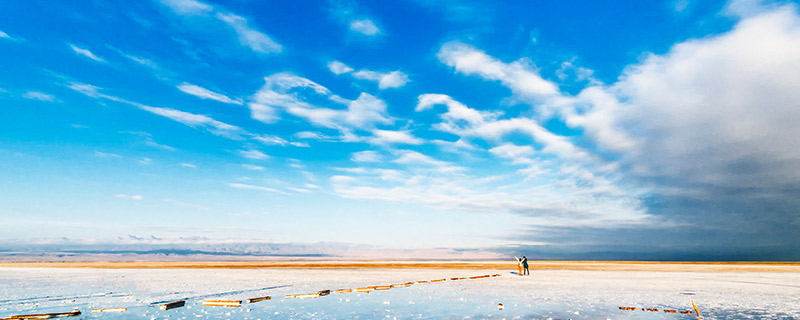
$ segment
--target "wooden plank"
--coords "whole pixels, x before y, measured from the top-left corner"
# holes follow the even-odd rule
[[[186,301],[184,300],[179,300],[181,301],[169,302],[171,303],[162,304],[159,309],[163,311],[182,307],[184,306]]]
[[[25,315],[15,315],[7,319],[49,319],[53,318],[72,317],[81,315],[81,312],[76,309],[71,312],[61,313],[35,314]]]
[[[260,297],[248,299],[245,300],[247,304],[248,303],[253,303],[262,301],[267,300],[271,300],[271,296],[266,296],[264,297]]]
[[[300,298],[300,299],[305,298],[316,298],[320,296],[318,293],[310,293],[306,294],[301,294],[287,295],[286,294],[285,299],[289,299]]]
[[[335,290],[334,293],[340,294],[341,293],[349,293],[353,291],[353,289],[337,289],[339,290]]]
[[[697,319],[700,320],[701,318],[698,308],[692,299],[692,305],[697,316]],[[689,314],[691,314],[690,312]]]
[[[375,290],[388,290],[392,288],[392,286],[375,286]]]
[[[356,287],[355,291],[360,292],[369,292],[375,290],[376,287],[374,286],[369,287],[357,288]]]
[[[119,307],[121,308],[108,308],[98,309],[94,309],[90,312],[94,313],[98,313],[115,312],[123,312],[127,311],[127,308],[123,307]]]
[[[231,307],[240,307],[242,303],[242,301],[238,300],[233,301],[229,300],[206,300],[202,302],[203,307],[204,306],[210,306]]]
[[[434,280],[429,281],[431,282],[442,282],[447,280],[445,279],[438,279]]]

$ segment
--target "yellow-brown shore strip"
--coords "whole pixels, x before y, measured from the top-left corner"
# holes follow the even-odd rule
[[[517,263],[513,261],[376,261],[329,261],[303,260],[301,261],[218,261],[206,262],[202,261],[132,262],[0,262],[0,267],[41,268],[88,268],[111,269],[169,269],[173,268],[192,269],[259,269],[263,268],[304,269],[429,269],[500,270],[517,270]],[[600,271],[645,271],[680,272],[800,272],[800,262],[652,262],[630,261],[529,261],[531,271],[542,270],[577,270]]]

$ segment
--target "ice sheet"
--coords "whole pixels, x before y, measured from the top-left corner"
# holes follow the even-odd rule
[[[800,274],[792,273],[562,271],[533,271],[529,277],[521,277],[507,270],[419,270],[373,269],[339,270],[239,269],[94,269],[0,268],[0,318],[18,314],[64,312],[80,309],[83,319],[408,319],[697,319],[694,315],[663,313],[663,309],[692,310],[691,300],[696,302],[704,319],[800,319]],[[313,299],[284,299],[284,295],[437,279],[448,278],[445,282],[420,284],[383,291],[335,294]],[[202,306],[202,299],[225,300],[242,300],[268,295],[274,299],[232,308]],[[158,309],[157,304],[187,298],[186,307],[164,311]],[[128,307],[128,312],[92,314],[90,309]],[[503,277],[451,281],[451,277],[464,277],[500,273]],[[660,312],[630,311],[618,310],[620,306],[658,308]]]

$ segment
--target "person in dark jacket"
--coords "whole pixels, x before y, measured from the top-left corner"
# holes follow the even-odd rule
[[[521,261],[523,269],[524,267],[524,271],[523,275],[529,275],[529,267],[528,262],[526,256],[523,256],[522,260]]]

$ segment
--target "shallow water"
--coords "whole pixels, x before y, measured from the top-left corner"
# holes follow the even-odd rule
[[[71,319],[373,319],[696,319],[695,315],[662,313],[664,309],[692,310],[691,300],[696,302],[704,319],[800,319],[800,275],[796,273],[632,272],[600,271],[534,271],[530,277],[521,277],[503,270],[364,270],[208,269],[72,269],[0,268],[0,317],[22,314],[64,312],[79,308],[84,314]],[[284,299],[287,294],[312,293],[322,290],[384,285],[448,277],[446,282],[417,284],[407,287],[367,293],[345,293],[305,299]],[[241,300],[269,295],[274,299],[231,308],[202,306],[202,300]],[[158,309],[159,303],[187,299],[186,307],[163,311]],[[491,274],[501,273],[502,277],[453,281],[448,278]],[[91,313],[91,309],[128,307],[125,313]],[[640,311],[641,307],[658,308],[659,312]],[[636,311],[619,310],[620,306],[638,307]]]

